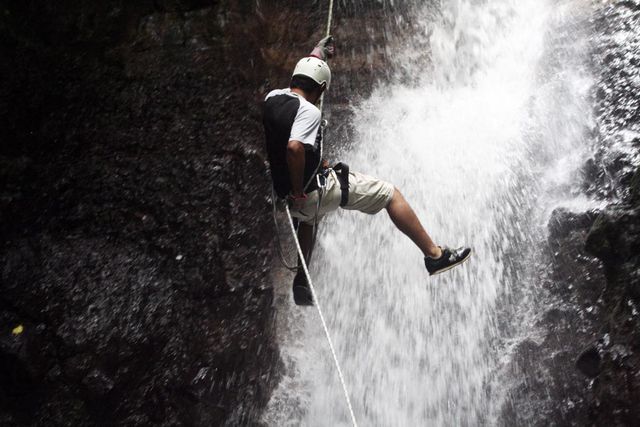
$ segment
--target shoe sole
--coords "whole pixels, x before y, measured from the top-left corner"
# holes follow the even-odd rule
[[[308,287],[302,286],[293,286],[293,293],[294,303],[299,306],[313,306],[313,301],[312,296],[310,296],[310,291]]]
[[[456,263],[453,264],[443,269],[437,271],[433,273],[430,273],[430,276],[434,276],[450,270],[460,265],[468,260],[473,252],[472,249],[467,255],[466,257]]]

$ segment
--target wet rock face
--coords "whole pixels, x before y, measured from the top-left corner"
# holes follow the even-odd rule
[[[593,19],[594,40],[594,64],[599,72],[597,87],[594,94],[595,112],[598,118],[598,147],[596,155],[585,166],[586,177],[585,184],[588,193],[604,198],[626,198],[631,187],[630,182],[636,170],[633,159],[634,154],[640,150],[640,115],[637,94],[640,87],[640,82],[637,78],[640,61],[640,43],[637,34],[640,23],[640,4],[636,1],[613,1],[600,6]]]
[[[637,404],[640,398],[640,313],[638,309],[640,302],[640,204],[627,199],[608,207],[600,214],[589,231],[586,242],[586,249],[602,261],[607,279],[605,288],[598,302],[603,308],[598,324],[600,328],[597,339],[591,345],[590,350],[580,355],[576,363],[577,368],[588,376],[594,378],[592,392],[586,400],[591,418],[598,424],[614,419],[617,423],[632,424],[640,418],[640,408]]]
[[[612,270],[621,265],[629,262],[634,263],[634,259],[640,251],[640,242],[638,238],[640,234],[640,216],[636,205],[615,205],[607,209],[599,215],[590,230],[586,243],[586,249],[591,253],[599,258]]]
[[[602,211],[591,227],[585,243],[586,250],[601,260],[606,274],[606,286],[598,302],[602,309],[597,324],[599,328],[597,335],[590,345],[592,362],[586,364],[584,354],[576,361],[583,374],[594,376],[590,392],[584,400],[592,423],[599,424],[612,423],[634,425],[640,417],[640,319],[638,308],[640,301],[640,202],[638,198],[638,179],[637,156],[640,149],[640,120],[637,95],[640,71],[640,54],[637,33],[640,26],[640,4],[636,1],[621,1],[607,5],[595,19],[594,24],[598,35],[596,39],[596,60],[602,70],[596,96],[598,119],[601,131],[600,148],[595,157],[595,163],[600,164],[608,177],[602,188],[608,188],[615,201]],[[590,370],[594,365],[597,352],[598,370]]]
[[[640,313],[640,200],[638,196],[640,177],[637,167],[637,154],[640,147],[640,121],[637,97],[640,67],[637,32],[640,27],[640,3],[629,1],[607,2],[596,10],[593,21],[594,68],[600,72],[594,94],[594,100],[599,132],[597,153],[584,167],[584,189],[590,196],[610,203],[607,207],[597,212],[573,213],[560,210],[554,212],[549,223],[549,278],[544,282],[549,292],[546,303],[549,309],[541,318],[539,325],[547,332],[541,342],[532,344],[536,351],[517,349],[516,354],[522,366],[534,367],[534,381],[521,387],[514,395],[515,399],[506,411],[506,420],[537,420],[541,426],[551,421],[560,425],[636,425],[640,417]]]
[[[541,265],[541,285],[544,289],[544,301],[538,305],[545,308],[537,317],[534,327],[542,336],[522,342],[514,351],[514,376],[518,381],[502,414],[502,422],[506,425],[547,425],[551,423],[558,425],[585,425],[589,423],[589,415],[585,405],[585,395],[591,391],[590,379],[600,370],[599,353],[591,351],[591,343],[598,338],[598,325],[604,309],[599,298],[607,286],[602,263],[586,251],[585,244],[589,231],[599,212],[577,213],[558,208],[552,213],[548,226],[549,232],[545,256],[545,265]],[[587,370],[589,377],[581,372]]]
[[[0,269],[2,288],[0,299],[0,425],[208,425],[248,423],[257,418],[273,387],[278,356],[274,340],[273,295],[266,274],[272,260],[270,219],[259,103],[268,83],[265,78],[280,79],[285,71],[260,50],[265,41],[293,44],[296,27],[275,35],[267,19],[275,4],[249,1],[173,1],[149,2],[0,2],[0,231]],[[282,20],[300,11],[280,8]],[[22,333],[11,333],[20,324]]]

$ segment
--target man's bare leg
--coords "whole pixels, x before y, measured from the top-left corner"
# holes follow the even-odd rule
[[[439,258],[442,254],[440,247],[435,244],[425,230],[411,207],[397,188],[396,188],[391,200],[386,208],[389,215],[396,227],[406,235],[418,246],[425,256],[433,258]]]

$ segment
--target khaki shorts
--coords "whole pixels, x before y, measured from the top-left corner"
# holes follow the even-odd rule
[[[342,209],[355,210],[369,214],[375,214],[386,207],[393,197],[394,186],[387,182],[356,172],[349,172],[349,195],[347,204]],[[341,195],[340,184],[335,171],[331,170],[327,179],[327,184],[322,196],[318,213],[318,219],[328,213],[337,209],[340,205]],[[308,194],[308,197],[303,208],[297,211],[291,211],[291,215],[304,223],[313,224],[320,190],[316,190]]]

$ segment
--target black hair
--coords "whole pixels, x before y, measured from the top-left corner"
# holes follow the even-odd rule
[[[309,77],[302,75],[294,75],[291,80],[290,85],[290,89],[298,88],[307,93],[312,93],[315,91],[319,90],[321,85]]]

